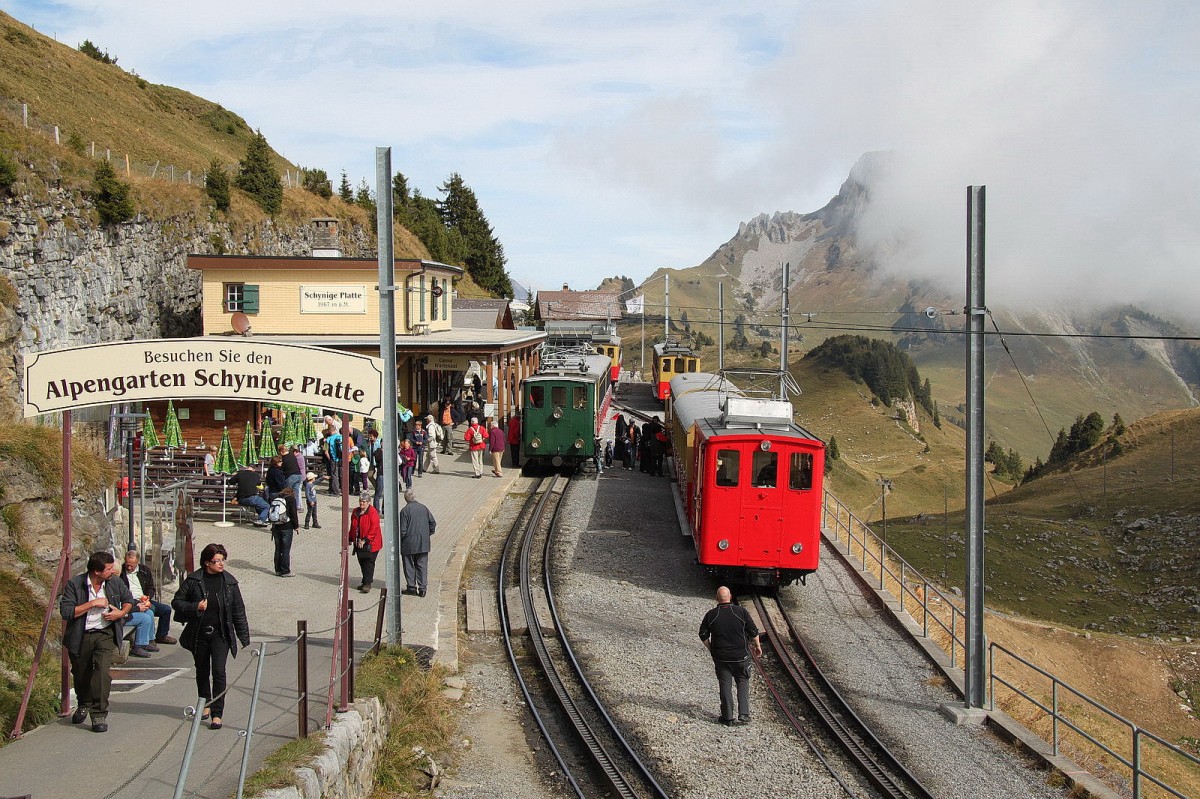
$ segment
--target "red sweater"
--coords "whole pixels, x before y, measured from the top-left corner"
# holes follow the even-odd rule
[[[352,512],[350,520],[350,539],[363,538],[368,542],[371,552],[381,551],[383,542],[381,530],[380,518],[377,510],[371,505],[364,511],[356,509]]]

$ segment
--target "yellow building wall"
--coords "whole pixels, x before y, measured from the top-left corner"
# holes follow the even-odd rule
[[[225,333],[231,330],[232,313],[225,310],[225,283],[241,283],[259,286],[259,312],[248,314],[253,334],[379,334],[379,314],[378,272],[374,269],[326,271],[312,269],[245,271],[203,270],[203,330],[206,335]],[[397,335],[415,334],[414,325],[426,325],[431,332],[451,329],[450,302],[453,274],[442,270],[430,269],[422,275],[399,271],[395,277],[400,290],[396,293]],[[300,289],[301,285],[334,285],[363,286],[366,291],[366,313],[300,313]],[[434,321],[431,310],[432,290],[435,279],[445,292],[438,300],[438,318]]]

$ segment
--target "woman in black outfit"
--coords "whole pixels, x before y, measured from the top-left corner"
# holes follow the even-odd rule
[[[275,546],[274,553],[274,567],[276,575],[282,577],[293,577],[290,567],[290,553],[294,536],[299,527],[298,499],[290,487],[285,487],[272,502],[273,506],[282,500],[286,509],[286,514],[277,521],[272,522],[272,534]]]
[[[209,720],[211,729],[221,729],[226,687],[226,659],[231,654],[236,657],[238,642],[244,647],[249,646],[249,630],[244,604],[236,578],[225,571],[226,549],[220,544],[210,543],[201,552],[202,567],[188,576],[173,598],[172,606],[177,619],[186,622],[179,644],[193,653],[199,697],[209,701],[201,716]]]

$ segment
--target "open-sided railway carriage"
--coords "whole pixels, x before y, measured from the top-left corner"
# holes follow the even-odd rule
[[[699,372],[675,376],[670,383],[669,423],[679,477],[679,486],[698,561],[707,571],[730,583],[773,588],[802,579],[818,567],[825,446],[816,436],[794,423],[790,401],[749,397],[722,376]]]
[[[576,465],[594,456],[601,423],[608,411],[611,400],[610,357],[594,353],[588,346],[564,350],[548,350],[544,352],[538,372],[522,381],[522,456],[525,463],[556,466]]]

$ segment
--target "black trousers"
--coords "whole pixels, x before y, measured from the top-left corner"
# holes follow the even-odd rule
[[[372,584],[378,552],[373,552],[369,553],[363,552],[358,552],[357,557],[362,575],[362,584],[369,587]]]
[[[748,657],[746,660],[738,662],[720,661],[714,660],[715,670],[718,679],[722,720],[732,721],[739,717],[750,717],[749,685],[752,663]],[[737,710],[735,715],[733,691],[736,682]]]
[[[217,632],[207,636],[201,631],[197,637],[195,649],[193,653],[195,667],[198,696],[211,700],[210,711],[213,717],[223,716],[227,683],[226,664],[230,648],[228,642]]]

